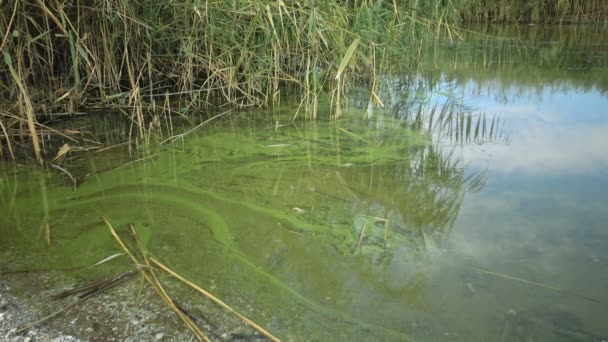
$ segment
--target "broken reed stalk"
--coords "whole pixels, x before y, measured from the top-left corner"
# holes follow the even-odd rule
[[[53,296],[53,299],[62,299],[79,293],[83,293],[78,297],[81,298],[86,297],[92,293],[98,290],[108,288],[113,285],[127,279],[129,277],[136,274],[136,271],[132,270],[120,274],[110,279],[97,280],[83,286],[69,290],[67,290]]]
[[[164,289],[152,269],[144,257],[144,264],[140,263],[131,251],[126,245],[117,233],[110,222],[104,217],[102,217],[103,222],[107,225],[111,233],[117,242],[138,268],[139,268],[142,275],[155,290],[166,304],[183,320],[186,325],[195,335],[199,341],[206,341],[210,342],[210,340],[194,322],[176,306],[171,298]],[[141,250],[142,256],[145,253]]]
[[[252,327],[271,340],[276,342],[280,342],[280,339],[276,337],[269,332],[265,329],[241,314],[225,303],[205,290],[176,273],[152,257],[148,257],[148,259],[154,264],[172,276],[183,282],[208,298],[220,306],[224,308],[230,312],[234,314],[246,323]]]
[[[4,135],[10,157],[14,160],[15,158],[13,151],[12,146],[11,140],[7,131],[4,125],[3,124],[1,118],[0,120],[0,128],[2,131]],[[1,138],[0,141],[0,159],[2,156],[2,151]]]
[[[84,290],[89,290],[79,296],[79,299],[55,312],[36,321],[30,323],[16,330],[14,334],[20,334],[33,327],[49,320],[58,315],[79,304],[97,294],[103,291],[113,287],[129,278],[129,276],[135,274],[134,271],[129,271],[107,281],[101,283],[97,282],[94,283],[95,286],[88,286],[84,287]],[[63,298],[75,293],[82,292],[83,288],[78,291],[75,291],[63,296],[56,298]]]
[[[150,281],[149,278],[146,278],[165,302],[185,323],[191,331],[193,331],[199,340],[202,340],[210,342],[210,340],[191,318],[186,314],[176,305],[174,300],[170,297],[160,282],[151,268],[143,271],[149,273],[153,281]]]
[[[161,144],[164,144],[168,142],[172,142],[178,139],[183,137],[188,134],[198,129],[217,118],[221,117],[232,112],[232,110],[229,110],[214,116],[204,121],[198,125],[191,129],[183,133],[172,136],[161,142]]]
[[[140,255],[144,260],[145,261],[147,266],[150,266],[148,261],[145,257],[145,253],[142,246],[139,241],[136,234],[135,228],[133,224],[129,224],[133,237],[134,238],[139,251],[140,251]],[[142,277],[140,287],[138,293],[137,299],[138,305],[144,288],[144,277]],[[182,312],[181,307],[178,307]]]
[[[50,229],[50,225],[47,221],[47,223],[45,223],[45,239],[49,248],[51,245],[51,236]]]
[[[355,249],[353,253],[354,254],[358,251],[361,245],[364,234],[365,228],[366,228],[366,224],[364,223],[361,230],[359,237],[358,242]]]
[[[339,127],[338,128],[339,130],[344,132],[351,136],[368,144],[370,144],[372,143],[368,140],[364,139],[364,138],[349,131],[343,128]]]
[[[497,277],[503,278],[516,281],[527,284],[537,286],[543,288],[552,290],[557,292],[561,292],[561,289],[560,289],[556,287],[536,282],[508,275],[490,271],[479,268],[475,268],[478,272],[483,273]]]
[[[148,267],[150,267],[150,265],[147,259],[146,258],[145,252],[137,236],[135,228],[133,224],[129,224],[129,229],[130,227],[131,232],[136,244],[137,250],[139,251],[139,255],[145,262]]]
[[[75,191],[78,186],[78,182],[77,181],[73,176],[67,169],[60,167],[60,166],[50,162],[48,164],[52,167],[60,171],[66,175],[67,175],[70,180],[72,183],[72,191]]]
[[[479,268],[475,268],[478,272],[493,276],[511,280],[538,287],[551,290],[562,294],[566,294],[583,299],[596,303],[604,305],[607,305],[606,301],[591,297],[565,289],[525,279],[512,276],[505,274],[494,272]]]

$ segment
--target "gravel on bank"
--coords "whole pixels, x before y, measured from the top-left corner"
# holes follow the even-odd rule
[[[35,326],[21,334],[16,334],[17,329],[59,310],[74,302],[75,298],[56,300],[51,298],[59,292],[56,287],[58,282],[52,272],[31,272],[7,274],[0,271],[0,341],[17,342],[32,342],[41,341],[48,342],[105,341],[196,341],[195,337],[166,305],[160,299],[151,288],[145,286],[140,295],[140,282],[137,276],[132,279],[100,293],[74,306],[49,320]],[[213,341],[230,341],[259,340],[261,336],[211,303],[198,303],[182,303],[192,314],[197,322]]]

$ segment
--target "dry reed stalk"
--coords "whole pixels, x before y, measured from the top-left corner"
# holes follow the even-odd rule
[[[47,221],[47,223],[45,223],[45,239],[49,248],[51,245],[51,236],[50,229],[50,225]]]
[[[345,6],[341,1],[329,0],[322,5],[318,2],[257,2],[249,0],[195,4],[185,1],[120,2],[93,0],[83,6],[79,2],[15,1],[1,2],[0,25],[5,28],[0,46],[7,61],[12,56],[16,65],[0,64],[0,79],[10,81],[0,87],[0,98],[22,104],[12,109],[27,125],[37,161],[41,162],[39,141],[34,132],[40,128],[40,117],[55,110],[73,113],[81,108],[126,109],[132,122],[132,139],[150,143],[152,131],[159,128],[155,120],[157,103],[164,98],[163,113],[183,113],[206,109],[215,97],[236,108],[280,103],[280,95],[285,92],[301,94],[300,102],[308,118],[316,118],[321,94],[331,93],[330,114],[337,118],[348,104],[347,86],[357,81],[371,81],[370,103],[382,106],[379,83],[384,76],[396,71],[389,61],[406,59],[404,65],[425,59],[422,41],[443,35],[450,40],[462,37],[457,33],[466,31],[455,26],[463,22],[503,22],[521,20],[537,22],[596,21],[603,22],[608,12],[608,2],[601,0],[542,0],[523,2],[453,0],[442,5],[421,1],[352,2]],[[18,138],[12,135],[10,118],[0,117],[1,130],[8,141]],[[166,129],[172,133],[170,116],[165,121]]]
[[[19,2],[15,0],[13,10],[9,22],[6,28],[5,34],[2,40],[2,43],[0,43],[0,51],[4,51],[4,47],[7,41],[10,36],[9,32],[11,32],[12,25],[16,15],[17,11],[17,6]]]
[[[161,298],[184,322],[189,329],[194,333],[198,340],[203,341],[210,341],[209,339],[195,323],[175,305],[175,303],[167,293],[155,274],[145,258],[143,264],[136,258],[117,233],[109,221],[103,216],[102,220],[110,230],[111,233],[119,245],[131,259],[136,267],[139,269],[142,275],[155,290]],[[133,234],[135,232],[133,228],[132,230]]]
[[[241,314],[225,303],[207,291],[176,273],[152,257],[147,257],[151,262],[172,276],[183,282],[205,296],[206,297],[225,309],[234,314],[246,323],[273,341],[280,342],[280,340],[265,329]]]
[[[216,115],[204,121],[198,125],[191,129],[183,133],[173,136],[172,136],[161,142],[161,144],[164,144],[168,142],[172,142],[180,138],[182,138],[186,135],[202,127],[208,123],[218,118],[228,114],[232,112],[232,110],[229,110],[222,113]]]
[[[72,191],[75,191],[78,186],[78,182],[68,170],[53,163],[50,163],[49,161],[48,165],[60,171],[66,175],[67,175],[70,180],[72,183]]]
[[[36,158],[36,159],[41,165],[43,161],[42,159],[40,145],[39,143],[35,125],[35,116],[33,106],[32,104],[26,88],[19,74],[15,69],[12,64],[10,56],[6,51],[4,55],[5,62],[7,65],[13,78],[19,89],[21,94],[21,99],[25,107],[24,110],[26,115],[28,128],[29,129]]]
[[[10,156],[14,161],[15,157],[13,152],[11,140],[7,131],[1,119],[0,120],[0,128],[1,128],[4,135],[7,146],[9,153]],[[0,142],[0,157],[2,157],[2,150],[1,139]]]
[[[347,130],[343,128],[339,127],[338,129],[343,132],[346,133],[351,136],[359,140],[366,142],[367,144],[371,144],[372,143],[368,140]]]
[[[146,272],[150,275],[146,275],[146,279],[153,287],[161,297],[166,304],[181,318],[191,331],[193,331],[199,340],[210,342],[209,338],[205,335],[203,331],[195,324],[193,320],[178,307],[175,302],[168,294],[152,269],[144,270]]]
[[[478,272],[493,276],[511,280],[538,287],[554,291],[559,293],[573,296],[593,302],[598,304],[607,305],[606,301],[600,299],[594,298],[578,293],[572,291],[549,285],[509,275],[490,271],[484,269],[478,268],[473,268],[478,271]]]
[[[138,238],[133,224],[129,225],[133,237],[136,243],[136,246],[140,256],[144,261],[147,267],[143,272],[148,272],[154,282],[152,285],[163,300],[187,325],[195,334],[200,339],[198,340],[210,341],[201,329],[197,326],[193,320],[167,293],[155,273],[146,257],[146,254]]]
[[[87,287],[83,290],[87,291],[81,295],[78,299],[72,303],[36,321],[30,323],[22,327],[18,328],[15,332],[16,335],[20,334],[33,327],[49,320],[58,315],[90,298],[95,295],[101,292],[113,287],[118,284],[128,279],[128,276],[134,274],[133,271],[129,271],[111,279],[108,281],[98,283],[96,282],[93,286]],[[68,294],[65,295],[61,294],[60,298],[71,295],[72,293],[68,291]],[[78,291],[74,293],[83,292],[82,291]]]
[[[109,279],[97,280],[82,286],[69,290],[67,290],[53,296],[53,299],[62,299],[80,293],[79,298],[86,297],[93,292],[102,289],[106,288],[126,279],[131,276],[136,274],[136,271],[132,270],[133,271],[127,271]]]
[[[361,245],[364,234],[365,228],[366,228],[366,224],[364,223],[361,230],[358,241],[357,245],[353,254],[355,254],[360,247]]]

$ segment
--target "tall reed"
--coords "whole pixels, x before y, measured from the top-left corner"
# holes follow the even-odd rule
[[[516,5],[496,0],[486,6],[471,0],[455,0],[448,2],[355,0],[303,1],[203,0],[153,1],[134,0],[46,1],[0,0],[0,48],[3,61],[0,66],[0,143],[10,144],[19,140],[31,140],[38,162],[46,151],[39,130],[51,114],[121,107],[133,123],[131,136],[146,143],[157,123],[170,121],[158,116],[203,109],[219,100],[234,107],[259,106],[277,103],[284,92],[302,93],[302,104],[308,115],[315,117],[319,94],[329,91],[335,102],[334,113],[339,114],[340,100],[353,81],[372,81],[399,68],[414,68],[423,55],[423,41],[444,33],[451,37],[455,34],[450,25],[467,21],[500,21],[522,20],[541,21],[541,17],[563,20],[600,20],[608,10],[606,3],[600,0],[560,1],[539,0],[539,13],[532,15],[528,3]],[[400,65],[392,63],[397,57]],[[377,100],[373,93],[370,100]]]
[[[40,150],[36,130],[49,114],[104,108],[124,108],[134,123],[134,136],[144,139],[147,121],[161,122],[157,115],[204,108],[217,98],[235,107],[257,106],[275,103],[283,92],[302,91],[302,101],[314,116],[317,98],[321,91],[332,91],[338,97],[352,79],[370,77],[380,70],[370,70],[371,60],[379,60],[373,67],[388,69],[382,62],[389,54],[397,54],[422,35],[436,32],[437,23],[410,16],[398,4],[367,1],[346,2],[342,1],[254,1],[250,0],[218,1],[184,0],[170,2],[160,1],[93,0],[85,4],[81,2],[23,1],[0,1],[0,29],[4,62],[0,67],[0,101],[6,105],[0,114],[3,140],[12,141],[17,135],[30,138],[36,150]]]

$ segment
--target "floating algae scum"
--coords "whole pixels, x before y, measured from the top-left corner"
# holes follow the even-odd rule
[[[550,31],[540,43],[533,40],[539,29],[529,27],[529,40],[480,38],[438,50],[434,63],[451,66],[445,72],[427,66],[417,76],[384,76],[375,91],[383,106],[370,104],[369,87],[353,88],[339,120],[327,120],[335,101],[318,98],[318,120],[291,120],[301,103],[284,99],[279,108],[256,115],[236,111],[218,118],[168,144],[147,149],[126,165],[127,146],[119,146],[100,157],[60,164],[79,181],[75,191],[67,175],[4,164],[0,186],[0,243],[4,278],[27,272],[63,269],[66,284],[79,284],[137,269],[151,285],[199,339],[251,339],[261,337],[246,329],[235,335],[219,315],[207,318],[201,298],[174,279],[180,276],[206,290],[269,333],[283,340],[504,340],[599,340],[606,336],[608,272],[605,189],[608,185],[605,134],[608,130],[605,89],[606,46],[591,44],[582,31]],[[135,260],[127,259],[117,241],[122,241]],[[175,278],[165,277],[161,265],[169,267]],[[500,35],[521,36],[508,30]]]
[[[178,268],[204,262],[203,273],[223,287],[238,286],[242,295],[260,299],[259,307],[273,303],[296,303],[306,309],[294,316],[294,306],[272,305],[272,311],[299,335],[318,329],[308,325],[315,321],[304,317],[321,314],[337,319],[335,327],[320,329],[323,334],[340,331],[339,325],[360,325],[360,329],[399,339],[408,338],[403,333],[351,315],[348,311],[326,305],[327,297],[339,298],[345,295],[340,288],[325,288],[324,281],[343,282],[349,269],[356,267],[363,277],[367,267],[388,262],[399,249],[392,246],[407,243],[413,248],[423,231],[410,229],[394,204],[382,203],[382,192],[394,185],[390,179],[371,179],[360,188],[361,169],[385,173],[402,166],[403,161],[411,159],[433,169],[429,174],[443,174],[446,189],[453,189],[446,195],[430,193],[424,183],[412,184],[410,192],[420,197],[415,201],[397,200],[413,214],[408,220],[422,220],[423,215],[434,216],[435,223],[427,227],[444,226],[455,216],[454,208],[468,183],[455,162],[444,161],[442,153],[426,147],[423,138],[400,122],[387,120],[377,131],[362,131],[356,126],[340,129],[327,122],[320,122],[308,127],[284,127],[275,131],[273,123],[257,128],[250,134],[235,133],[231,126],[214,128],[212,134],[188,138],[184,146],[175,146],[159,154],[158,158],[98,175],[82,184],[76,193],[67,191],[48,201],[47,208],[41,207],[52,224],[53,248],[67,256],[78,249],[79,265],[94,264],[112,244],[99,217],[109,212],[114,225],[118,227],[132,223],[138,228],[142,245],[154,255],[181,255],[170,262]],[[384,227],[370,227],[370,238],[355,232],[359,211],[370,206],[367,213],[384,217]],[[338,268],[327,274],[319,274],[317,269],[324,269],[323,264],[333,259]],[[447,203],[424,209],[424,204],[441,199]],[[78,216],[80,230],[68,229]],[[372,264],[357,266],[362,257]],[[374,190],[375,196],[361,196],[370,189]],[[377,239],[374,231],[381,231],[383,239]],[[317,246],[312,254],[309,249],[312,242]],[[372,275],[370,287],[379,280]],[[442,233],[429,230],[429,237]],[[182,260],[182,251],[188,251],[186,260]],[[288,317],[302,317],[289,322]],[[80,243],[88,241],[86,248]]]

